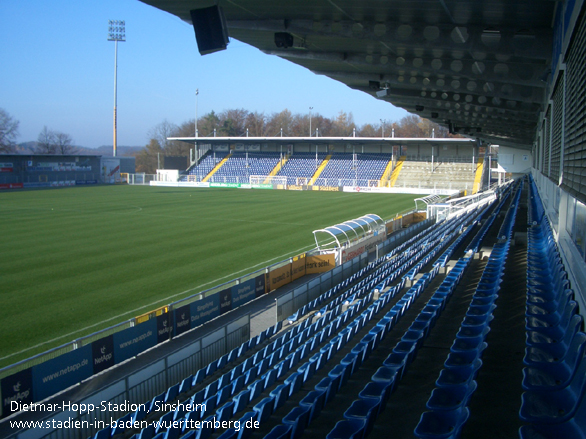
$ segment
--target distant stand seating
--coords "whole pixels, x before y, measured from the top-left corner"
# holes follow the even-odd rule
[[[439,189],[472,190],[477,165],[470,158],[462,157],[450,158],[438,157],[432,164],[431,157],[413,158],[408,157],[402,167],[398,178],[394,186]],[[362,153],[354,155],[350,153],[332,153],[331,158],[317,179],[313,184],[317,186],[376,186],[382,177],[387,166],[392,159],[392,154],[382,153]],[[250,175],[268,176],[283,157],[280,152],[251,152],[233,151],[230,157],[212,177],[210,182],[248,183]],[[285,162],[283,168],[275,175],[287,177],[287,185],[301,185],[308,184],[328,154],[323,152],[317,154],[308,152],[292,154]],[[196,176],[199,181],[209,174],[215,166],[228,155],[229,151],[208,151],[197,165],[191,167],[186,174]]]
[[[332,157],[316,182],[317,185],[334,186],[368,186],[370,181],[377,181],[381,179],[387,165],[392,158],[392,154],[382,154],[378,153],[362,154],[356,154],[354,159],[353,154],[343,153],[335,153]]]
[[[432,164],[432,157],[412,158],[408,157],[405,161],[394,187],[425,187],[437,189],[452,189],[472,191],[476,169],[476,163],[472,163],[472,157],[468,158],[461,157],[449,158],[448,157],[435,157]]]
[[[217,172],[212,176],[211,181],[214,182],[239,183],[248,183],[250,175],[257,175],[264,176],[269,175],[280,160],[280,153],[270,152],[250,152],[247,154],[244,152],[233,152],[231,156]]]
[[[324,153],[318,153],[316,158],[316,153],[296,153],[291,156],[277,175],[280,176],[284,176],[288,177],[287,185],[295,185],[300,184],[299,178],[304,179],[308,182],[314,174],[327,155]]]
[[[190,175],[194,175],[198,177],[198,179],[203,179],[216,165],[218,163],[228,155],[228,151],[218,151],[214,152],[210,149],[203,157],[198,164],[193,166],[189,168],[187,174]]]

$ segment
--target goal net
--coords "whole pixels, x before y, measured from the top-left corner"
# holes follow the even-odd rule
[[[273,187],[286,189],[287,185],[287,176],[264,176],[252,175],[249,179],[250,185],[273,185]]]

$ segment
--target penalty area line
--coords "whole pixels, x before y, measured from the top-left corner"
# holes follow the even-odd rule
[[[309,249],[313,245],[309,245],[291,252],[278,256],[224,276],[200,285],[166,297],[159,300],[142,306],[91,325],[85,327],[40,343],[2,357],[0,357],[0,360],[4,360],[37,348],[57,341],[61,339],[69,337],[81,332],[91,329],[120,318],[130,314],[134,314],[143,309],[153,307],[169,300],[217,282],[250,270],[266,264],[278,259],[286,258],[297,253]]]

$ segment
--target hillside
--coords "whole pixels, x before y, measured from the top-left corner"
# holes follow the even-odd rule
[[[90,148],[76,145],[74,154],[87,155],[91,155],[112,156],[112,146],[105,145],[97,148]],[[37,142],[33,141],[20,143],[16,147],[15,153],[22,155],[35,154],[35,150]],[[134,156],[145,147],[140,146],[118,146],[118,156]]]

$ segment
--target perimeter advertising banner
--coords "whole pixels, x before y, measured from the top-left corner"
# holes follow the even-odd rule
[[[93,369],[93,373],[96,374],[115,365],[113,335],[109,335],[101,339],[92,342]]]
[[[230,311],[232,308],[232,288],[228,288],[223,290],[216,294],[219,298],[219,307],[220,315]]]
[[[332,269],[336,266],[335,255],[333,254],[327,254],[321,255],[307,256],[305,265],[306,267],[306,274],[311,274],[320,273],[328,271]]]
[[[160,343],[164,341],[169,339],[172,335],[173,325],[171,321],[171,313],[164,313],[156,317],[157,325],[157,342]]]
[[[190,309],[190,316],[191,323],[190,327],[194,328],[220,315],[220,295],[216,293],[197,301],[193,302],[189,305]]]
[[[155,319],[151,319],[145,322],[113,334],[114,352],[115,363],[119,363],[129,358],[133,357],[157,344],[157,324]]]
[[[0,384],[0,388],[2,399],[2,403],[0,406],[0,417],[5,417],[18,410],[12,410],[12,406],[19,405],[15,403],[29,404],[35,402],[34,398],[33,389],[32,368],[29,368],[2,379]]]
[[[284,266],[274,270],[269,273],[269,292],[276,289],[291,282],[291,263]]]
[[[191,329],[191,314],[190,305],[185,305],[174,310],[174,321],[175,335],[179,335]]]
[[[306,266],[305,257],[298,257],[298,259],[294,259],[291,265],[291,281],[293,281],[305,275],[306,273]]]
[[[356,257],[365,252],[373,252],[378,244],[385,241],[386,237],[385,233],[381,233],[352,246],[342,250],[342,264]]]
[[[35,403],[46,398],[86,379],[93,375],[92,349],[92,345],[87,345],[32,367],[32,385]]]
[[[231,291],[232,303],[232,309],[233,309],[246,303],[255,298],[256,298],[256,278],[252,278],[252,279],[233,286]],[[264,283],[263,288],[264,290]]]
[[[257,276],[255,280],[255,293],[256,297],[259,297],[268,292],[266,288],[265,275],[266,274],[262,274],[258,276]]]

